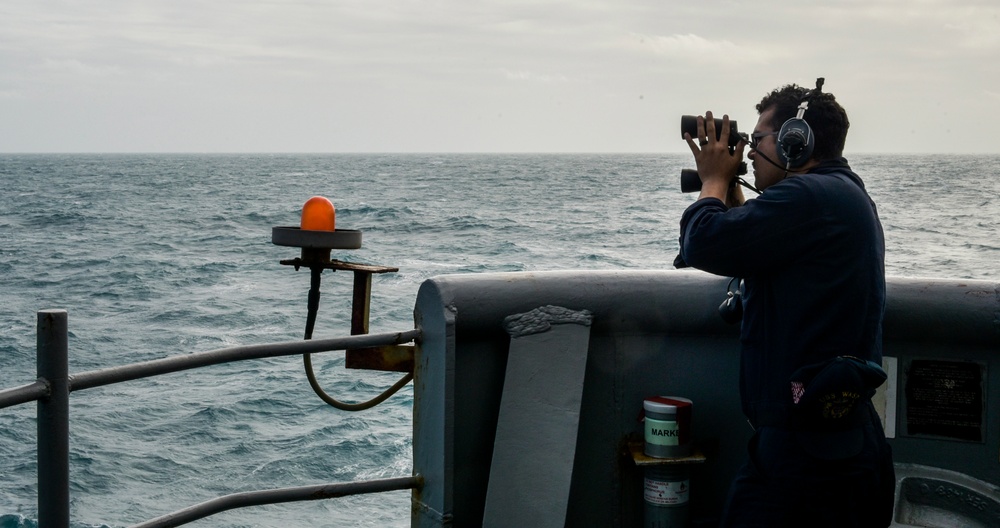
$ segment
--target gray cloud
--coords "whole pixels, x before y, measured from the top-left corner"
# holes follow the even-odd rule
[[[826,0],[803,5],[777,1],[674,3],[655,1],[417,1],[399,0],[155,2],[41,2],[6,0],[0,12],[0,150],[21,151],[685,151],[673,132],[678,115],[709,110],[729,113],[750,125],[756,117],[751,107],[767,90],[788,82],[808,84],[821,75],[852,115],[850,148],[867,152],[996,152],[989,129],[1000,116],[997,100],[1000,7],[985,1]],[[908,122],[907,134],[891,134],[891,123]]]

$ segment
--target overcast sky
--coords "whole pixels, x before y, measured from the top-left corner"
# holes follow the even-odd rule
[[[758,119],[753,107],[768,90],[792,82],[811,87],[819,75],[848,111],[852,125],[847,152],[997,153],[1000,131],[1000,2],[993,0],[716,1],[712,0],[299,0],[260,2],[239,0],[87,1],[5,0],[0,4],[0,152],[687,152],[679,131],[679,116],[707,111],[730,114],[748,132]]]

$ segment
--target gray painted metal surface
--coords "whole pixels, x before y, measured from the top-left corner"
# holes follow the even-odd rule
[[[326,231],[304,230],[296,226],[277,226],[272,228],[272,243],[276,245],[305,248],[332,249],[359,249],[362,244],[362,232],[358,230],[344,230]]]
[[[507,317],[504,326],[512,337],[504,379],[486,500],[483,527],[500,528],[512,526],[530,526],[538,528],[562,528],[565,524],[576,449],[591,319],[589,312],[547,306]]]
[[[693,438],[707,460],[691,470],[692,523],[710,525],[720,509],[733,474],[743,460],[750,429],[742,415],[738,396],[739,360],[738,327],[724,324],[716,309],[725,296],[728,278],[686,271],[572,271],[454,275],[431,278],[421,286],[415,305],[415,321],[423,333],[416,355],[414,398],[414,471],[425,477],[425,486],[414,494],[413,527],[474,526],[482,524],[510,341],[501,324],[505,316],[549,304],[593,312],[581,416],[570,496],[568,526],[634,526],[642,522],[642,473],[624,453],[623,442],[642,433],[637,417],[644,397],[665,393],[694,400]],[[899,367],[891,373],[892,390],[879,396],[880,412],[889,418],[888,429],[897,432],[891,440],[897,463],[932,466],[990,483],[1000,483],[1000,325],[1000,282],[890,278],[884,329],[886,359]],[[910,432],[916,404],[905,393],[916,377],[911,366],[924,359],[979,366],[983,375],[981,441],[963,441]]]
[[[1000,490],[998,486],[955,471],[916,464],[898,464],[896,469],[898,482],[896,514],[893,528],[916,527],[938,527],[989,528],[1000,526]]]

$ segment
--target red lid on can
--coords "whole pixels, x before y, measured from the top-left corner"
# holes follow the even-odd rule
[[[689,411],[692,405],[692,401],[686,398],[667,396],[655,396],[644,399],[643,409],[648,412],[652,412],[664,414],[677,414],[679,410],[682,412]]]

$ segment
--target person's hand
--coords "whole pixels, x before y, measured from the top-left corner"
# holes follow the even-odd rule
[[[697,116],[697,125],[698,143],[686,132],[685,138],[695,158],[699,176],[702,182],[702,191],[699,198],[714,197],[728,203],[732,201],[742,203],[741,197],[728,197],[733,179],[737,176],[739,165],[743,158],[745,143],[741,140],[733,153],[729,152],[728,140],[730,135],[730,123],[728,115],[724,115],[722,122],[721,139],[717,138],[715,122],[712,112],[708,111],[705,116]]]

